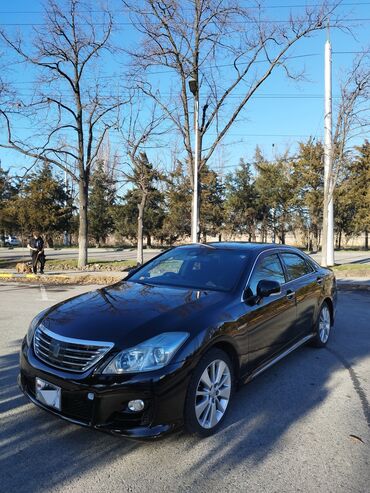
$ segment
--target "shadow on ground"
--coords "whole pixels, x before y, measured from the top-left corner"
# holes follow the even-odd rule
[[[0,358],[0,381],[1,391],[0,402],[1,416],[0,443],[0,471],[7,486],[6,491],[26,491],[30,492],[47,491],[52,487],[77,476],[81,476],[87,471],[94,468],[107,461],[113,461],[130,452],[140,444],[124,440],[69,424],[41,410],[30,404],[19,390],[15,380],[18,370],[18,353],[14,352]]]

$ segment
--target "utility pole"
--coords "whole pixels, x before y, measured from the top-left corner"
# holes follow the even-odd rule
[[[321,265],[325,267],[334,265],[334,224],[333,201],[333,179],[332,175],[333,161],[332,128],[332,69],[331,46],[329,35],[329,25],[327,31],[327,39],[325,45],[325,104],[324,127],[324,200],[323,223],[322,246],[322,258]]]
[[[197,75],[189,80],[189,88],[194,97],[194,157],[193,180],[193,192],[192,215],[192,222],[191,229],[192,243],[198,243],[199,217],[199,204],[198,183],[199,161],[199,157],[200,153],[199,148],[199,95],[198,78]]]

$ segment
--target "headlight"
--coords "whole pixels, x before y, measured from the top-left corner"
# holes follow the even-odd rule
[[[169,332],[161,334],[142,343],[135,347],[123,351],[116,355],[103,371],[104,374],[117,374],[139,372],[150,371],[159,369],[167,365],[177,350],[184,342],[188,338],[189,334],[184,332]]]
[[[45,309],[36,316],[31,322],[28,329],[27,336],[27,342],[28,346],[31,346],[33,338],[35,331],[39,324],[41,320],[47,311],[49,309]]]

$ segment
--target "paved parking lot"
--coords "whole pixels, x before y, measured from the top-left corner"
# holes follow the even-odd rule
[[[181,433],[155,443],[139,443],[71,425],[29,404],[16,387],[19,345],[31,319],[41,309],[91,288],[65,286],[45,288],[41,285],[29,286],[0,284],[0,489],[5,492],[44,492],[57,491],[90,492],[163,492],[207,491],[236,492],[370,492],[370,292],[340,292],[336,326],[328,349],[317,350],[307,347],[300,349],[244,387],[237,393],[225,425],[217,435],[201,440]]]

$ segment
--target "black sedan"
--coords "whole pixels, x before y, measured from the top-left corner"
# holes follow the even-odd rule
[[[32,322],[21,347],[19,385],[26,396],[38,406],[72,422],[125,436],[139,438],[154,438],[184,426],[189,432],[206,436],[216,431],[224,419],[238,383],[247,382],[297,348],[309,341],[318,348],[326,345],[334,319],[336,296],[335,276],[296,248],[268,244],[220,243],[182,246],[168,250],[129,274],[125,280],[114,285],[72,298],[42,312]]]

